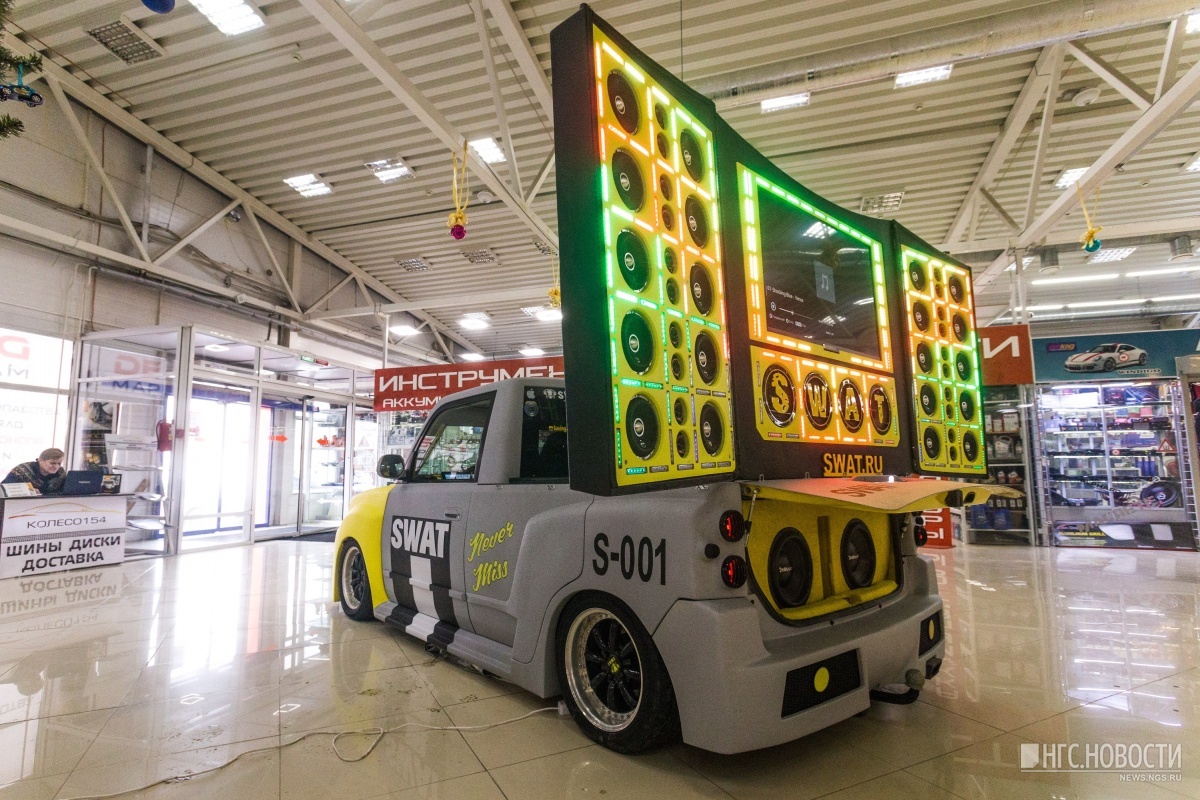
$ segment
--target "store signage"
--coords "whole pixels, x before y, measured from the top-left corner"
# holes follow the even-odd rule
[[[1021,385],[1033,383],[1033,361],[1029,325],[1007,325],[982,328],[979,332],[982,377],[984,386]]]
[[[552,357],[504,360],[463,364],[434,365],[376,370],[374,380],[374,411],[429,410],[445,395],[512,378],[562,378],[564,374],[563,357]]]
[[[18,577],[81,567],[118,563],[124,560],[124,538],[126,503],[125,497],[42,497],[4,500],[3,521],[0,530],[0,578]]]
[[[1037,383],[1044,383],[1174,377],[1177,373],[1175,358],[1200,353],[1200,328],[1157,331],[1033,339],[1034,370]]]
[[[0,383],[4,383],[51,388],[67,388],[72,357],[70,341],[8,329],[0,328]]]

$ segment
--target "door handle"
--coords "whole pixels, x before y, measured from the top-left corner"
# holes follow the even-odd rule
[[[457,508],[447,508],[444,512],[445,517],[451,519],[459,519],[461,515],[461,509]]]

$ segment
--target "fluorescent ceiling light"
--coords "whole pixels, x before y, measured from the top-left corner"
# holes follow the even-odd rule
[[[369,170],[382,182],[386,183],[401,179],[410,179],[415,178],[415,172],[399,157],[391,159],[383,159],[364,163],[365,167]]]
[[[466,352],[461,354],[461,358],[465,361],[474,362],[482,361],[486,357],[481,354],[472,352]]]
[[[419,333],[418,329],[410,325],[404,324],[397,325],[389,326],[389,331],[395,335],[403,337],[415,335]]]
[[[1088,168],[1073,168],[1063,170],[1060,175],[1055,184],[1055,188],[1060,189],[1066,189],[1073,185],[1087,172]]]
[[[209,352],[225,352],[229,350],[229,347],[225,345],[213,343],[214,344],[210,344],[204,345],[204,349]]]
[[[877,215],[898,210],[904,197],[905,192],[901,190],[870,196],[862,196],[860,203],[860,212],[869,215]]]
[[[763,100],[760,104],[761,113],[766,113],[798,107],[807,106],[810,100],[810,92],[801,93]]]
[[[472,312],[463,315],[459,322],[460,326],[468,330],[483,330],[489,327],[490,316],[483,312]]]
[[[904,88],[948,79],[951,75],[953,65],[949,64],[908,72],[900,73],[896,75],[894,88]]]
[[[1088,258],[1088,264],[1110,263],[1125,259],[1135,251],[1137,247],[1122,247],[1118,248],[1103,249],[1091,254]]]
[[[526,347],[519,350],[519,353],[524,356],[530,357],[543,356],[545,351],[539,348],[533,347]]]
[[[1162,275],[1180,274],[1198,271],[1200,271],[1200,266],[1192,266],[1188,267],[1171,268],[1152,270],[1142,270],[1125,273],[1125,277],[1129,278],[1144,277],[1152,277]]]
[[[856,301],[855,300],[853,304],[857,306],[861,306],[869,304],[874,301],[874,297],[866,297]]]
[[[265,26],[265,20],[258,10],[244,0],[191,0],[192,5],[209,19],[222,33],[232,36]]]
[[[324,183],[318,175],[310,173],[286,178],[284,182],[305,197],[311,197],[325,195],[331,193],[332,189],[328,184]]]
[[[1125,305],[1140,304],[1148,301],[1144,298],[1133,298],[1135,299],[1121,300],[1095,301],[1089,301],[1069,303],[1066,305],[1068,309],[1091,307],[1099,307]]]
[[[1112,274],[1086,275],[1060,278],[1036,279],[1029,282],[1033,285],[1053,285],[1097,281],[1101,281],[1115,279],[1120,277],[1120,273],[1110,273]]]
[[[1031,311],[1042,311],[1059,310],[1065,307],[1060,304],[1049,304],[1047,305],[1032,305],[1024,310]],[[1013,310],[1018,311],[1022,310],[1022,307],[1017,307]]]
[[[494,138],[484,138],[470,141],[469,145],[479,156],[483,160],[489,164],[502,163],[506,161],[505,154]]]
[[[1200,294],[1192,293],[1194,294],[1187,294],[1164,296],[1151,298],[1151,301],[1160,303],[1167,302],[1173,302],[1200,299]]]
[[[1034,261],[1034,257],[1030,256],[1022,257],[1022,267],[1029,267],[1032,263]],[[1012,262],[1005,270],[1005,272],[1010,272],[1015,271],[1015,262]]]
[[[1200,32],[1200,13],[1193,13],[1187,17],[1186,33],[1192,34]]]
[[[1183,171],[1189,173],[1200,172],[1200,153],[1196,153],[1183,167]],[[1194,16],[1200,16],[1199,14]]]
[[[835,232],[833,228],[821,222],[815,222],[806,229],[804,236],[810,238],[826,238]]]
[[[546,308],[537,312],[536,316],[539,321],[548,322],[554,322],[561,321],[563,317],[561,310],[554,308]]]

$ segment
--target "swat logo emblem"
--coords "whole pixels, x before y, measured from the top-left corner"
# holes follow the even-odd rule
[[[772,364],[764,371],[761,384],[762,401],[767,415],[776,426],[785,427],[794,420],[796,408],[796,394],[793,379],[785,368],[777,364]]]
[[[803,385],[804,391],[806,415],[813,426],[820,431],[828,427],[833,415],[833,405],[830,388],[825,378],[818,373],[812,372],[806,377]]]
[[[397,516],[392,518],[390,540],[392,548],[405,551],[411,554],[439,558],[446,558],[451,522],[445,521]]]
[[[847,430],[856,434],[862,427],[864,420],[864,405],[860,390],[852,380],[844,379],[839,388],[839,402],[841,418]]]

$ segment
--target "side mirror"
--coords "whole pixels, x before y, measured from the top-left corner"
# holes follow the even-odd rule
[[[381,477],[388,480],[401,480],[405,471],[405,465],[403,457],[397,454],[387,454],[379,458],[377,466],[377,474]]]

